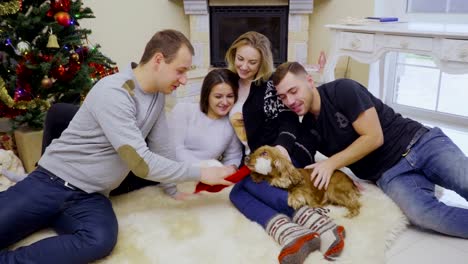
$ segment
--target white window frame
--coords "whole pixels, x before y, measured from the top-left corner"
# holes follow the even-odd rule
[[[397,112],[420,121],[438,124],[442,123],[444,126],[461,131],[466,131],[468,126],[468,118],[459,115],[434,111],[421,108],[413,107],[394,103],[395,91],[395,84],[397,64],[397,58],[398,54],[395,52],[389,52],[385,58],[385,63],[375,63],[371,66],[369,76],[369,89],[385,103],[390,106]],[[375,16],[397,16],[401,21],[414,22],[441,23],[468,23],[468,14],[440,14],[406,13],[407,3],[408,0],[395,0],[391,1],[385,0],[375,0]],[[382,90],[377,87],[380,84],[379,79],[379,67],[384,67],[384,89]]]
[[[386,68],[389,70],[385,72],[386,77],[385,80],[386,92],[384,98],[384,102],[391,107],[397,112],[405,116],[409,116],[424,121],[437,124],[441,123],[448,127],[458,130],[465,130],[468,126],[468,117],[459,115],[416,107],[399,104],[394,101],[397,87],[396,86],[396,76],[398,53],[396,52],[391,52],[386,55]],[[439,68],[439,79],[437,98],[437,105],[438,105],[441,86],[441,80],[442,74]],[[420,67],[426,67],[425,65]]]
[[[393,16],[398,17],[400,21],[415,22],[421,22],[444,23],[453,23],[457,24],[462,23],[468,23],[468,14],[452,13],[407,13],[407,1],[411,0],[375,0],[375,8],[374,8],[376,16]]]

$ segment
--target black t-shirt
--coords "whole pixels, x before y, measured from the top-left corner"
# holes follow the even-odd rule
[[[354,129],[352,124],[358,117],[363,112],[372,107],[375,107],[383,130],[384,138],[384,143],[383,145],[360,160],[348,166],[353,172],[357,176],[362,179],[376,181],[381,175],[398,161],[416,132],[422,125],[416,121],[403,117],[370,93],[366,88],[357,82],[349,79],[339,79],[317,87],[321,101],[321,109],[317,120],[309,113],[305,115],[302,123],[306,131],[319,142],[317,150],[329,157],[343,150],[353,143],[359,136]]]

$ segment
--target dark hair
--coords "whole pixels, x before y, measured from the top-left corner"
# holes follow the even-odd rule
[[[207,115],[209,107],[209,97],[213,87],[221,83],[225,83],[231,87],[234,93],[235,103],[238,98],[238,88],[239,76],[233,72],[227,69],[214,69],[208,73],[204,79],[201,89],[200,102],[200,110]]]
[[[148,62],[154,55],[154,54],[158,52],[162,53],[165,59],[166,63],[170,63],[175,57],[182,45],[184,45],[188,48],[192,55],[194,55],[194,49],[192,45],[185,35],[180,32],[175,30],[168,29],[157,32],[146,45],[144,52],[140,61],[140,64],[144,64]]]
[[[303,66],[300,63],[296,62],[286,62],[277,67],[277,68],[273,74],[272,73],[271,79],[275,87],[276,86],[283,80],[283,79],[288,72],[289,72],[295,75],[307,74],[307,72]]]

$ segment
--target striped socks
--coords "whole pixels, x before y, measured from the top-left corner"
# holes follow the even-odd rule
[[[344,247],[345,230],[343,226],[337,226],[330,217],[325,214],[330,210],[323,208],[311,208],[307,206],[304,206],[295,212],[293,219],[294,222],[309,229],[314,232],[317,232],[320,236],[321,241],[320,250],[326,259],[332,260],[340,255]]]
[[[278,257],[279,263],[284,264],[302,264],[304,261],[311,252],[317,250],[320,246],[320,239],[318,234],[309,229],[292,222],[290,218],[282,214],[278,214],[269,221],[267,225],[266,230],[270,236],[271,236],[283,247]]]

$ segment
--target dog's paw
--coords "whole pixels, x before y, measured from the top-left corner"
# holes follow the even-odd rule
[[[282,177],[278,177],[280,178],[272,178],[270,183],[271,185],[276,187],[285,189],[289,188],[292,184],[291,180],[288,178]]]
[[[289,194],[288,197],[288,205],[297,210],[298,209],[303,206],[307,204],[305,197],[296,195],[293,195]]]

